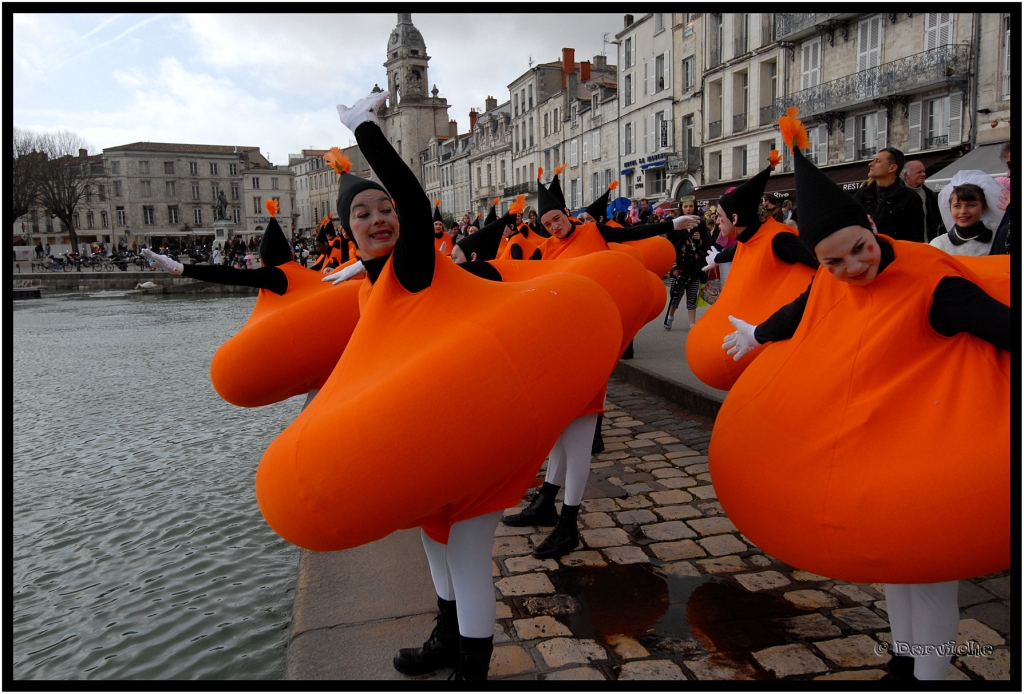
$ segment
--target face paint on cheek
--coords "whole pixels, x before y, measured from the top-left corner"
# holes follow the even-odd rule
[[[872,245],[868,245],[867,249],[869,253],[870,252],[874,252],[874,246]]]
[[[828,267],[827,269],[830,274],[834,275],[835,273],[835,268],[833,267]]]

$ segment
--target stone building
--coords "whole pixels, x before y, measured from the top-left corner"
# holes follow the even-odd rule
[[[307,236],[314,234],[317,226],[324,216],[333,214],[337,218],[336,210],[338,187],[338,175],[326,162],[324,158],[329,150],[318,150],[308,149],[299,154],[289,155],[289,168],[293,171],[296,203],[294,213],[296,233]],[[349,173],[367,178],[371,177],[371,171],[358,146],[350,146],[341,150],[349,158],[352,167]]]
[[[615,35],[619,48],[618,90],[619,100],[619,124],[621,151],[621,195],[632,198],[646,198],[653,203],[663,201],[668,194],[666,164],[667,155],[674,153],[673,118],[673,33],[671,27],[672,14],[651,12],[634,21],[632,15],[624,15],[624,29]]]
[[[313,220],[313,213],[310,201],[310,187],[313,182],[310,180],[315,169],[315,160],[325,154],[327,150],[309,149],[303,149],[299,154],[289,154],[289,166],[293,173],[295,192],[295,206],[293,212],[295,219],[296,234],[308,236],[315,227],[317,220]]]
[[[441,212],[445,215],[451,215],[457,222],[467,213],[471,219],[475,217],[476,211],[472,201],[472,186],[470,172],[471,134],[458,134],[457,122],[453,120],[449,124],[449,136],[433,136],[419,157],[419,170],[424,179],[424,189],[432,204],[437,200],[441,199]]]
[[[974,133],[972,140],[978,144],[1007,141],[1011,136],[1010,128],[1012,81],[1011,41],[1012,15],[1008,12],[998,13],[984,13],[979,15],[976,24],[976,61],[977,66],[975,111],[978,115],[973,123]]]
[[[472,149],[469,159],[472,181],[472,208],[486,215],[495,198],[502,198],[497,209],[499,216],[505,212],[512,199],[504,199],[509,174],[512,170],[512,147],[511,100],[499,105],[494,97],[487,96],[483,113],[470,112],[470,130],[472,138]]]
[[[244,217],[244,223],[240,229],[236,227],[235,234],[245,236],[261,234],[271,219],[264,204],[270,199],[276,200],[279,206],[277,216],[278,222],[286,236],[290,236],[295,205],[294,172],[287,166],[278,166],[269,164],[249,167],[242,172],[242,190]],[[223,240],[218,236],[218,241]]]
[[[677,200],[681,197],[690,194],[703,183],[702,171],[703,167],[702,147],[704,130],[703,79],[705,60],[703,18],[707,16],[697,13],[675,13],[672,20],[673,50],[676,60],[672,75],[674,102],[673,119],[673,153],[666,157],[667,187],[670,199]]]
[[[439,92],[436,85],[428,92],[428,65],[429,59],[423,37],[413,24],[410,13],[398,13],[398,24],[389,37],[387,48],[387,58],[384,65],[387,71],[387,88],[390,93],[388,104],[381,108],[379,113],[383,131],[398,153],[419,178],[422,174],[420,155],[432,137],[448,135],[449,128],[447,100],[438,96]]]
[[[546,180],[553,175],[554,167],[565,159],[561,147],[561,129],[566,117],[563,107],[548,104],[548,100],[562,89],[566,68],[564,61],[541,63],[533,66],[508,85],[512,107],[512,170],[505,191],[506,198],[525,193],[527,207],[537,209],[537,168],[543,167],[547,173]],[[541,130],[542,121],[548,124]]]

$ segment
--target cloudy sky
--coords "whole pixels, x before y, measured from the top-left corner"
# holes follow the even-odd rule
[[[288,152],[351,144],[350,134],[338,120],[335,104],[350,104],[368,93],[375,83],[386,87],[385,48],[397,14],[262,14],[15,14],[12,55],[14,63],[13,113],[15,126],[40,131],[69,129],[84,137],[94,153],[108,147],[142,141],[258,146],[275,164],[287,163]],[[560,60],[562,46],[575,48],[577,62],[605,52],[611,64],[616,61],[616,45],[606,44],[622,26],[622,14],[413,14],[413,22],[423,35],[431,58],[428,79],[450,103],[449,115],[465,133],[470,108],[482,109],[485,97],[492,94],[501,103],[509,99],[508,85],[533,63]]]

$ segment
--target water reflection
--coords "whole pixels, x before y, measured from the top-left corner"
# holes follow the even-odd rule
[[[255,470],[262,450],[300,411],[302,398],[252,411],[231,406],[216,396],[207,373],[212,353],[246,321],[255,300],[250,296],[178,298],[144,297],[128,292],[61,296],[15,304],[13,342],[13,611],[14,677],[20,679],[209,678],[279,678],[283,675],[285,638],[290,617],[298,550],[274,535],[259,514],[254,495]],[[265,365],[252,364],[254,378]]]

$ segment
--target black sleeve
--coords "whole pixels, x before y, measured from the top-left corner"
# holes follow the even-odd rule
[[[317,271],[321,271],[326,260],[328,256],[323,254],[319,256],[311,267],[312,270]]]
[[[813,282],[813,278],[806,290],[793,301],[779,309],[755,328],[755,338],[760,344],[788,339],[792,337],[802,318]]]
[[[819,265],[818,261],[804,243],[800,241],[798,235],[788,232],[780,232],[772,238],[772,250],[776,257],[788,264],[801,263],[816,270]]]
[[[400,234],[393,252],[393,265],[396,276],[404,288],[413,294],[429,287],[433,277],[435,252],[430,202],[413,173],[387,140],[376,123],[367,121],[356,127],[355,136],[361,151],[373,171],[378,177],[394,201],[400,224]]]
[[[238,286],[246,286],[269,290],[277,294],[282,295],[286,292],[288,284],[287,277],[283,271],[276,267],[265,267],[253,270],[232,268],[228,266],[204,265],[183,265],[183,276],[214,283]]]
[[[962,332],[971,334],[1003,350],[1010,350],[1012,335],[1012,317],[1010,308],[989,295],[977,285],[964,278],[952,276],[941,279],[933,294],[933,302],[929,314],[929,322],[938,333],[950,337]]]
[[[517,243],[513,243],[510,250],[510,254],[512,258],[518,260],[522,260],[523,256],[523,251],[521,246]]]
[[[621,229],[598,224],[596,226],[606,242],[620,243],[624,241],[639,240],[665,234],[673,230],[673,224],[671,220],[658,223],[641,225]]]
[[[715,261],[718,264],[729,263],[733,261],[736,250],[739,244],[737,243],[724,249],[716,256]]]

